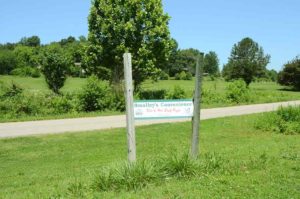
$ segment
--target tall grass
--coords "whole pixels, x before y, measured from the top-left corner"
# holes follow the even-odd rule
[[[192,159],[188,153],[177,155],[173,155],[162,157],[156,160],[148,161],[142,161],[130,164],[126,163],[115,165],[102,169],[100,173],[96,177],[92,187],[94,190],[102,192],[113,191],[119,191],[124,190],[129,191],[133,190],[135,191],[139,189],[144,188],[151,184],[159,184],[172,179],[187,179],[223,170],[225,168],[232,169],[224,164],[228,164],[228,162],[223,159],[218,155],[214,153],[209,153],[204,155],[197,159]]]
[[[290,106],[286,107],[283,107],[279,108],[276,112],[268,113],[265,114],[256,122],[255,126],[257,129],[261,129],[266,131],[270,131],[279,133],[288,134],[300,134],[300,106]]]

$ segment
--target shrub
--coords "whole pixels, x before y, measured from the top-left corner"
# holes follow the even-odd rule
[[[272,131],[285,134],[300,134],[300,106],[292,107],[294,106],[291,106],[287,107],[283,107],[279,108],[276,112],[264,114],[262,118],[261,118],[256,122],[255,126],[257,129],[261,129],[267,131]]]
[[[10,74],[13,69],[17,66],[17,62],[16,57],[13,52],[14,51],[4,49],[2,50],[0,50],[0,74]]]
[[[87,83],[84,87],[81,93],[78,94],[80,110],[87,111],[87,112],[96,111],[103,111],[109,108],[111,104],[111,101],[112,93],[111,89],[106,81],[100,81],[96,76],[92,76],[88,78]]]
[[[203,88],[202,90],[201,97],[202,103],[208,104],[219,103],[225,103],[226,101],[226,100],[223,95],[221,95],[212,90]]]
[[[296,57],[293,61],[289,62],[288,63],[284,65],[284,67],[283,71],[280,72],[278,76],[278,82],[282,85],[291,86],[298,90],[300,90],[300,57]]]
[[[169,80],[169,76],[166,72],[162,71],[161,72],[159,76],[159,79],[162,80]]]
[[[51,102],[51,106],[53,109],[53,111],[55,114],[68,113],[74,110],[75,106],[72,102],[72,96],[70,95],[57,95],[53,97],[52,96]]]
[[[37,68],[27,67],[21,67],[23,68],[18,68],[14,69],[11,73],[12,75],[23,76],[27,76],[36,78],[40,77],[40,73],[38,69]]]
[[[176,74],[175,76],[175,80],[192,80],[192,76],[193,77],[191,73],[189,72],[185,73],[187,72],[183,71],[181,72]]]
[[[158,90],[142,90],[138,93],[139,99],[143,100],[160,99],[165,99],[166,97],[167,91],[165,89],[162,89]]]
[[[187,71],[186,76],[184,80],[192,80],[193,76],[192,73],[188,72]]]
[[[235,81],[229,84],[226,89],[226,97],[230,102],[239,103],[246,102],[250,101],[250,95],[249,90],[247,87],[246,83],[242,80],[235,80]]]
[[[4,97],[13,97],[18,95],[22,93],[23,92],[23,88],[22,88],[18,85],[16,83],[12,82],[9,86],[4,85],[4,83],[1,83],[1,92],[2,92],[1,96]]]
[[[177,85],[176,85],[173,90],[174,91],[170,91],[167,96],[167,99],[184,99],[186,98],[186,94],[184,90],[184,89]]]
[[[53,48],[55,49],[48,49],[45,53],[43,57],[42,67],[42,71],[45,77],[48,86],[53,92],[58,94],[60,89],[61,88],[62,88],[67,78],[68,71],[69,69],[70,61],[64,54],[61,49],[57,48]]]
[[[175,80],[184,80],[186,78],[186,74],[185,71],[183,71],[181,72],[176,74],[175,76]]]

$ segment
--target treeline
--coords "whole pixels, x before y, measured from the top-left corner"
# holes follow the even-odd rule
[[[270,60],[270,55],[265,55],[262,47],[250,38],[245,38],[236,44],[234,44],[227,64],[224,65],[222,71],[220,71],[218,55],[213,50],[204,55],[199,50],[191,48],[189,49],[179,49],[176,40],[172,39],[174,46],[168,60],[161,68],[160,72],[155,76],[150,77],[159,80],[166,80],[172,77],[177,80],[191,80],[195,72],[196,60],[198,56],[204,56],[203,74],[212,77],[210,78],[221,77],[227,80],[243,79],[248,86],[252,81],[277,81],[283,85],[291,86],[297,89],[300,87],[299,64],[299,57],[298,57],[284,65],[283,69],[279,74],[274,70],[268,70],[266,67]],[[40,77],[41,72],[50,74],[48,75],[53,77],[57,73],[62,73],[55,76],[59,77],[64,76],[81,77],[85,77],[95,73],[88,70],[90,67],[87,63],[90,55],[88,53],[88,46],[91,45],[83,35],[78,38],[71,36],[49,44],[42,45],[38,36],[22,37],[18,43],[12,43],[0,44],[0,75],[16,75],[23,76]],[[42,66],[47,64],[52,58],[57,60],[58,55],[63,59],[63,63],[56,67],[60,68],[63,64],[65,70],[55,70],[55,67],[43,67],[49,71],[43,70]],[[111,80],[111,71],[104,67],[97,67],[99,72],[96,74],[100,79]],[[54,92],[58,93],[59,88],[64,85],[62,80],[62,85],[58,88],[53,88],[57,85],[48,85]],[[57,56],[50,55],[52,51]]]
[[[68,68],[67,73],[71,76],[80,76],[81,72],[80,64],[82,61],[84,54],[84,47],[87,41],[87,39],[83,36],[81,36],[77,39],[72,36],[60,40],[60,41],[49,43],[51,44],[42,45],[38,36],[32,36],[30,37],[23,37],[20,41],[16,43],[12,43],[0,44],[0,74],[5,75],[15,75],[37,77],[41,76],[41,71],[44,58],[46,53],[52,50],[61,52],[66,59],[68,63]]]

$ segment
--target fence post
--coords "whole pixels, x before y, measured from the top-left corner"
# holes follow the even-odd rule
[[[126,114],[127,132],[127,136],[128,154],[128,158],[129,162],[135,162],[136,160],[136,149],[135,132],[134,119],[133,98],[133,94],[132,73],[132,68],[131,55],[130,53],[126,53],[123,55],[124,65],[125,86],[126,107]]]
[[[192,122],[192,139],[191,152],[192,158],[197,158],[199,154],[199,139],[200,119],[201,99],[201,89],[202,73],[201,71],[203,67],[203,54],[201,54],[196,60],[196,72],[195,77],[196,75],[195,84],[194,104],[194,110]]]

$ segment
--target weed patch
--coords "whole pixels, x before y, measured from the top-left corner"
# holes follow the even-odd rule
[[[291,106],[287,106],[289,107],[283,107],[279,108],[276,112],[268,113],[263,114],[257,121],[255,125],[256,128],[261,130],[275,132],[279,133],[292,135],[295,134],[300,134],[300,106],[295,106],[297,107]]]

